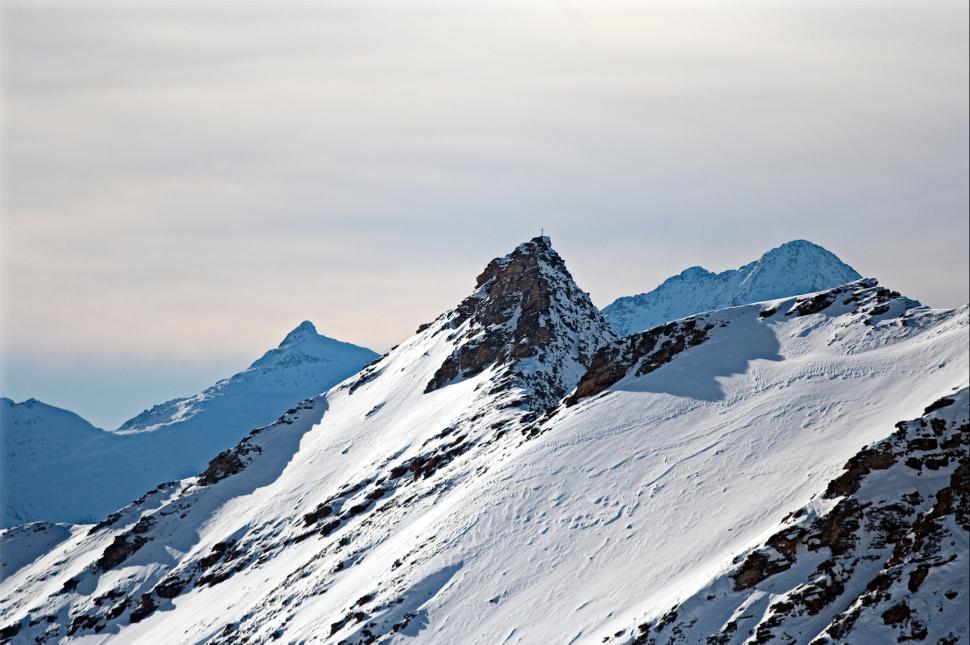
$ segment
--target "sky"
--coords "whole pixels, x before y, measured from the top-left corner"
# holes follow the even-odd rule
[[[5,2],[0,11],[0,394],[17,400],[32,397],[73,410],[108,429],[154,403],[197,391],[249,364],[305,318],[324,334],[384,351],[467,295],[484,264],[543,230],[597,305],[647,290],[692,264],[715,270],[735,268],[788,239],[805,238],[825,246],[863,274],[934,307],[952,307],[968,301],[968,6],[958,1],[829,1],[628,3],[298,2]]]

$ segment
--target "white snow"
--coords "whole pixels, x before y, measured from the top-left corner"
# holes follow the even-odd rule
[[[670,277],[652,291],[632,296],[621,297],[603,309],[603,313],[617,334],[625,335],[647,329],[668,321],[698,313],[732,306],[819,291],[857,280],[863,277],[826,249],[805,240],[793,240],[767,252],[759,259],[736,269],[715,273],[698,266],[688,268],[676,276]]]
[[[126,422],[116,432],[102,432],[75,414],[32,399],[19,404],[0,398],[0,527],[34,521],[93,522],[163,481],[179,479],[199,472],[216,453],[237,443],[250,429],[271,422],[296,402],[327,390],[379,356],[370,350],[319,335],[311,323],[304,322],[285,337],[280,346],[271,350],[245,370],[219,382],[199,394],[159,404]]]
[[[679,642],[700,642],[732,623],[735,641],[764,642],[769,633],[779,640],[808,641],[895,642],[903,633],[925,631],[922,638],[909,638],[934,643],[970,638],[966,614],[968,549],[965,508],[962,527],[957,526],[958,504],[936,521],[941,524],[917,537],[912,529],[942,501],[944,489],[959,495],[952,487],[960,461],[943,454],[965,452],[968,415],[968,389],[947,393],[949,405],[898,426],[901,434],[871,445],[869,454],[892,455],[896,458],[862,474],[854,492],[810,505],[777,524],[789,546],[787,558],[771,546],[762,546],[754,552],[779,564],[779,571],[741,589],[735,588],[734,578],[747,563],[748,553],[738,554],[739,566],[721,574],[674,609],[675,619],[648,635],[657,642],[665,642],[676,634]],[[883,612],[902,601],[914,614],[895,628],[882,619]],[[912,589],[912,573],[923,566],[929,576]],[[847,639],[825,631],[851,625]],[[819,539],[825,533],[837,544],[837,549]],[[656,613],[640,623],[658,625]],[[841,514],[836,520],[819,510]],[[818,604],[807,612],[806,601]],[[840,534],[826,530],[838,525]],[[879,573],[883,582],[872,586]],[[819,602],[823,592],[832,596]]]

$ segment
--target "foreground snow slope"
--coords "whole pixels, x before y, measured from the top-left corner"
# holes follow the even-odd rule
[[[759,259],[736,269],[715,273],[698,266],[688,268],[679,274],[669,278],[650,292],[619,298],[602,310],[617,334],[625,335],[647,329],[665,322],[701,312],[776,298],[793,296],[835,287],[862,278],[857,272],[823,247],[804,240],[795,240],[768,251]]]
[[[967,533],[970,529],[970,432],[967,387],[928,406],[922,418],[899,423],[893,435],[855,454],[838,477],[830,482],[821,498],[785,516],[778,531],[761,546],[734,559],[735,566],[652,623],[643,622],[634,629],[617,631],[617,639],[636,643],[701,642],[710,637],[716,643],[736,640],[828,643],[848,640],[865,643],[924,641],[932,643],[957,643],[968,639],[967,603],[970,599]]]
[[[216,453],[237,443],[250,428],[273,421],[294,402],[327,390],[379,356],[370,350],[319,335],[310,322],[303,323],[287,335],[278,348],[272,349],[244,371],[220,381],[200,394],[159,404],[123,424],[117,432],[103,432],[72,413],[31,399],[19,405],[2,398],[0,412],[0,527],[34,521],[92,522],[97,520],[163,480],[184,477],[198,472]]]
[[[933,311],[866,280],[821,294],[721,310],[616,340],[543,237],[488,265],[473,294],[357,377],[299,406],[212,461],[200,476],[164,485],[94,527],[37,526],[38,557],[5,571],[0,586],[0,635],[22,642],[78,638],[163,643],[198,641],[372,642],[376,640],[464,643],[594,642],[660,616],[733,567],[732,560],[777,532],[786,513],[809,504],[828,509],[819,496],[859,448],[892,434],[895,422],[917,416],[928,403],[967,384],[967,309]],[[2,541],[29,542],[25,527],[3,534]]]

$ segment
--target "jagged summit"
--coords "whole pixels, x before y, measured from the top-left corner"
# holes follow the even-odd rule
[[[284,347],[295,342],[309,338],[314,338],[319,336],[316,328],[312,322],[305,320],[285,336],[279,347]]]
[[[449,330],[454,349],[437,370],[427,385],[426,392],[431,392],[461,378],[473,376],[492,366],[506,371],[496,382],[498,389],[512,384],[524,386],[533,397],[529,405],[534,409],[550,406],[572,388],[585,371],[594,352],[614,338],[607,322],[591,302],[587,293],[578,288],[561,257],[554,251],[549,236],[539,236],[519,245],[508,255],[493,259],[476,279],[476,290],[456,307],[439,318],[429,331],[434,334]]]
[[[626,335],[694,314],[742,304],[820,291],[861,279],[861,275],[825,248],[806,240],[796,239],[769,250],[758,259],[739,268],[716,273],[698,266],[691,267],[667,279],[652,291],[633,296],[622,297],[603,309],[603,313],[617,334]]]
[[[340,362],[349,357],[353,360],[366,358],[370,356],[372,361],[377,355],[370,350],[323,335],[319,334],[315,326],[309,321],[304,321],[286,335],[277,348],[272,349],[250,365],[249,370],[233,377],[237,378],[254,370],[276,369],[281,366],[292,367],[299,363],[311,363],[336,361]]]

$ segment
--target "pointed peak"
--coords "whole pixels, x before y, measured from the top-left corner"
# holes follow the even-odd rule
[[[542,236],[537,236],[522,245],[530,245],[534,247],[538,247],[543,248],[548,250],[552,250],[551,237],[544,235],[540,235]]]
[[[835,255],[823,247],[810,241],[802,239],[796,239],[784,243],[770,250],[763,254],[762,258],[783,255],[788,255],[800,253],[810,253],[828,255]]]
[[[530,252],[536,250],[552,250],[551,239],[549,236],[543,235],[541,236],[537,236],[519,245],[513,252]]]
[[[305,320],[298,325],[298,326],[288,333],[281,343],[280,347],[296,342],[306,338],[314,338],[319,335],[314,325],[309,320]]]
[[[836,255],[824,247],[804,239],[796,239],[780,245],[766,252],[756,261],[744,266],[740,270],[754,269],[756,273],[766,267],[774,265],[797,266],[796,272],[809,272],[828,275],[828,279],[805,284],[804,287],[810,287],[806,292],[853,281],[862,277],[856,270],[844,262]],[[776,268],[772,271],[780,270]]]
[[[226,380],[233,380],[246,374],[249,370],[282,365],[286,367],[295,365],[304,360],[315,362],[320,359],[326,362],[346,360],[349,364],[358,361],[361,366],[376,358],[378,354],[367,348],[333,338],[319,333],[314,325],[308,321],[304,321],[289,333],[277,347],[269,350],[250,365],[247,370],[234,375]],[[212,387],[220,387],[221,381]]]
[[[428,393],[459,378],[474,376],[492,365],[504,366],[503,375],[495,382],[513,383],[531,390],[539,407],[550,405],[570,389],[585,370],[588,360],[597,349],[614,338],[607,322],[592,304],[587,293],[578,288],[560,256],[554,251],[548,236],[539,236],[519,245],[508,255],[492,260],[477,278],[475,291],[444,317],[444,327],[453,330],[449,337],[455,348],[426,387]]]
[[[542,236],[537,236],[527,241],[520,244],[508,254],[502,258],[496,258],[500,260],[507,260],[517,256],[530,255],[556,254],[552,246],[550,236]]]
[[[683,277],[701,276],[705,276],[711,273],[710,271],[698,265],[689,267],[683,270],[679,275]]]
[[[519,245],[507,255],[493,259],[477,278],[476,287],[480,288],[484,284],[501,275],[510,273],[519,274],[531,269],[538,270],[540,265],[551,268],[556,272],[565,274],[569,281],[573,280],[567,270],[564,262],[552,247],[550,238],[546,236],[538,236]]]

